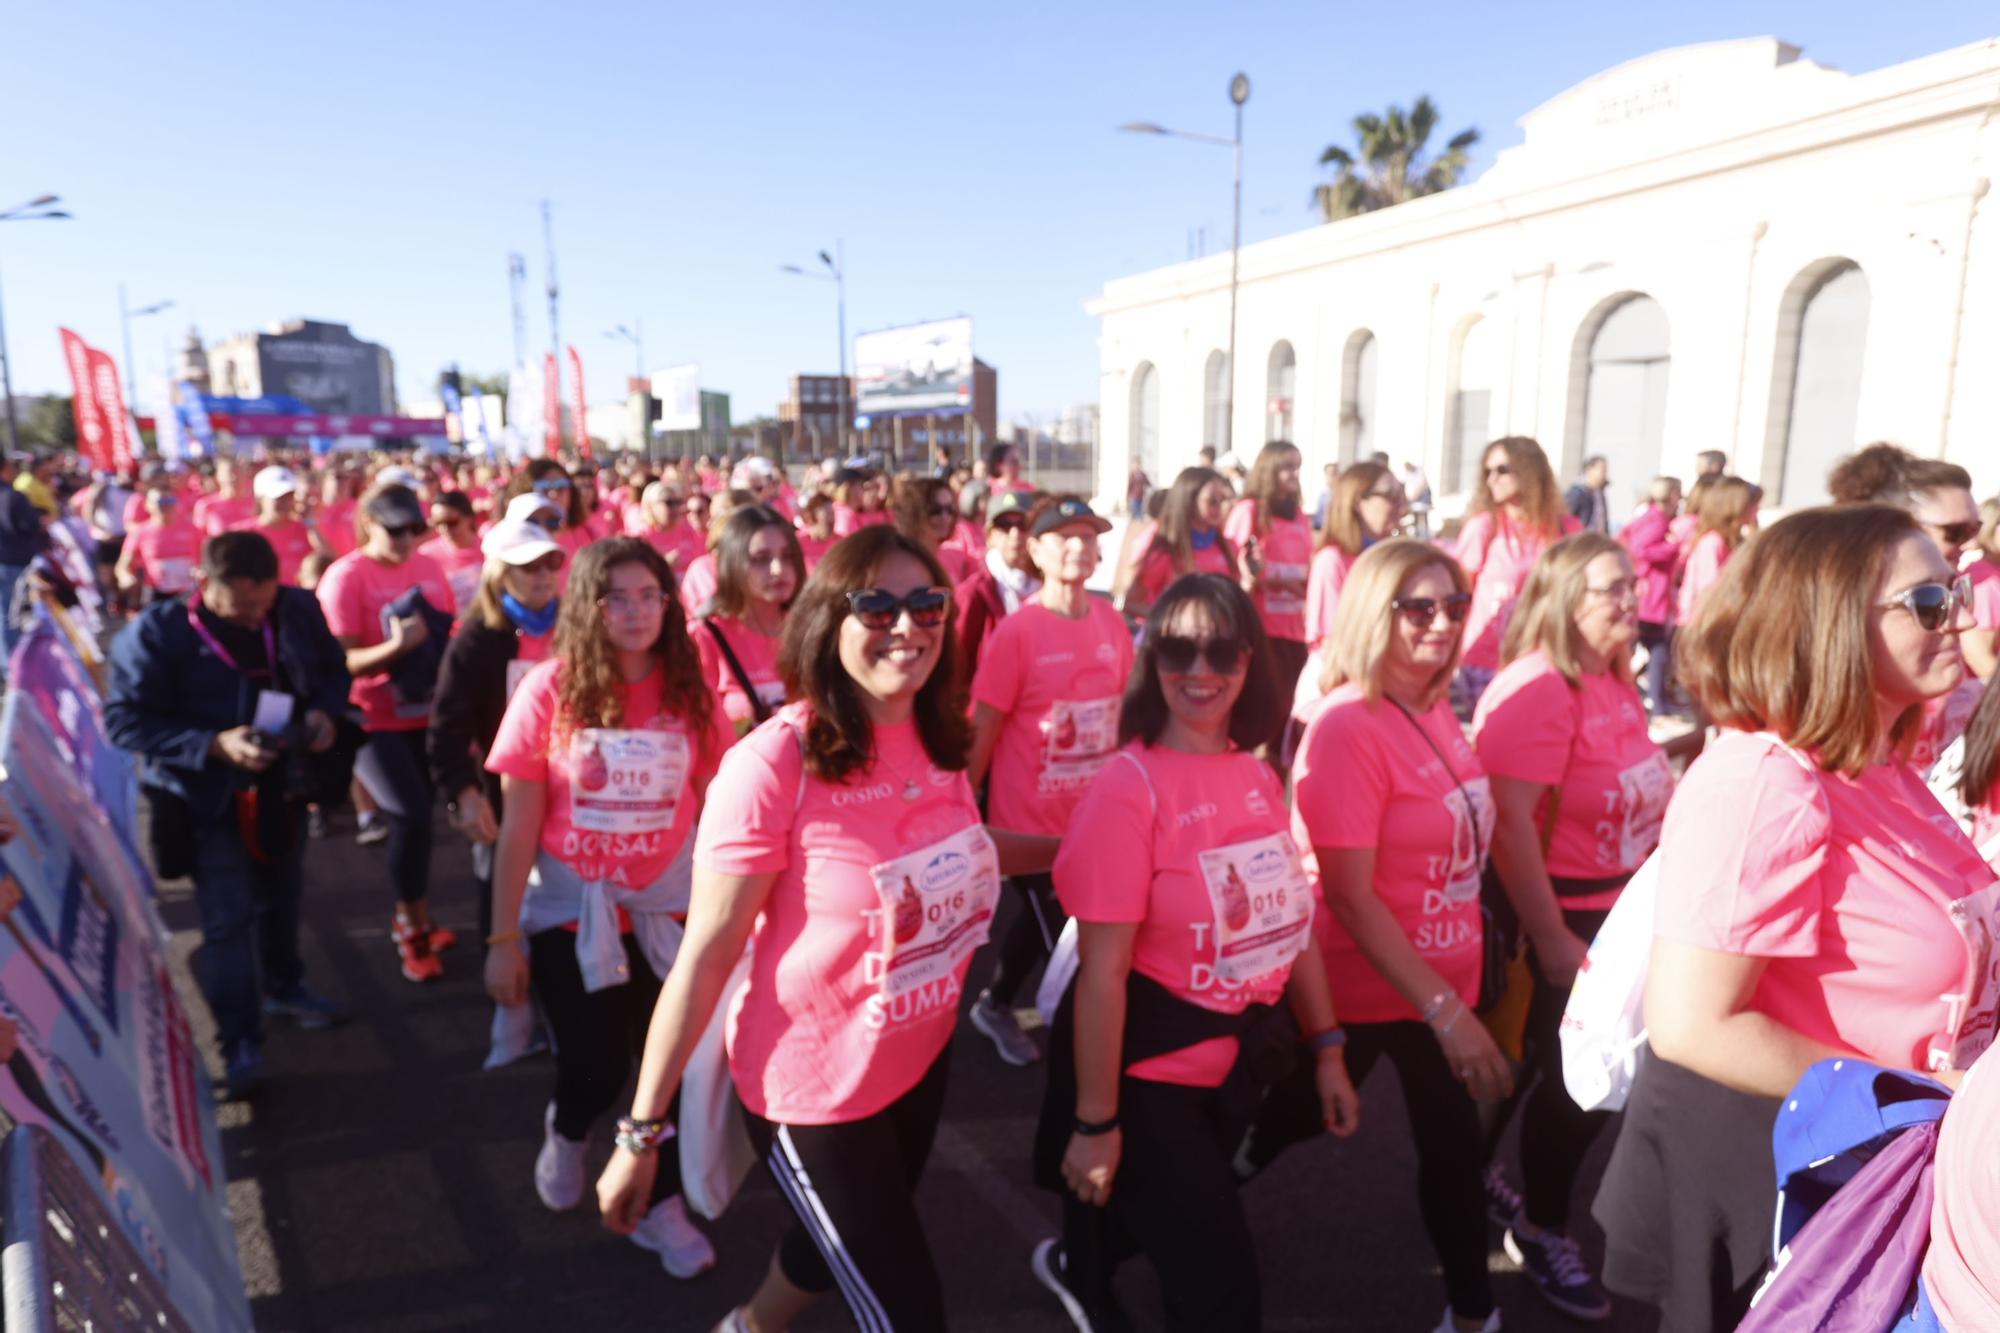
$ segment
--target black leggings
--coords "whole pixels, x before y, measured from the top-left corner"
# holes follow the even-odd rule
[[[1011,881],[1022,897],[1021,906],[997,949],[993,973],[986,989],[997,1003],[1011,1007],[1021,987],[1037,963],[1050,955],[1067,919],[1054,890],[1052,876],[1044,873],[1016,876]]]
[[[775,1124],[746,1111],[746,1128],[800,1222],[781,1241],[777,1257],[785,1279],[804,1291],[823,1294],[837,1286],[862,1333],[929,1333],[946,1328],[942,1287],[913,1195],[932,1147],[943,1109],[949,1055],[947,1050],[915,1086],[877,1114],[849,1123],[808,1126]]]
[[[1423,1223],[1441,1265],[1452,1312],[1463,1318],[1484,1318],[1495,1308],[1488,1270],[1483,1172],[1483,1140],[1476,1105],[1450,1069],[1435,1035],[1420,1021],[1348,1023],[1347,1064],[1352,1082],[1359,1088],[1378,1060],[1386,1056],[1397,1070],[1418,1160],[1417,1194]],[[1287,1144],[1312,1138],[1324,1128],[1314,1080],[1316,1062],[1308,1056],[1270,1090],[1245,1148],[1248,1159],[1260,1167]],[[1477,1021],[1467,1013],[1459,1022]]]
[[[1273,733],[1265,742],[1268,756],[1275,762],[1280,753],[1286,729],[1290,721],[1290,705],[1309,657],[1307,645],[1302,641],[1273,637],[1268,640],[1272,653],[1277,680],[1273,682],[1283,703]]]
[[[1064,1192],[1063,1243],[1066,1274],[1090,1309],[1111,1308],[1110,1280],[1118,1264],[1135,1254],[1144,1254],[1158,1276],[1168,1333],[1254,1333],[1261,1328],[1261,1292],[1254,1245],[1230,1162],[1242,1124],[1224,1116],[1217,1089],[1168,1084],[1124,1076],[1118,1097],[1123,1151],[1108,1206],[1084,1205],[1072,1192]]]
[[[434,790],[427,766],[425,729],[369,732],[356,760],[355,770],[389,823],[388,861],[399,904],[418,903],[426,897],[433,838],[432,817]]]
[[[573,1143],[588,1139],[593,1124],[614,1106],[639,1058],[661,984],[632,934],[623,936],[631,980],[594,992],[585,991],[574,933],[558,928],[536,932],[529,936],[531,983],[549,1024],[555,1047],[555,1130]],[[681,1183],[676,1145],[662,1146],[651,1201],[656,1203],[679,1192]],[[668,1118],[677,1117],[677,1096]]]

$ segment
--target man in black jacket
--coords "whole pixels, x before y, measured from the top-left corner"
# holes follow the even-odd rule
[[[4,671],[11,648],[11,631],[7,611],[13,604],[15,588],[36,556],[43,550],[47,542],[44,514],[27,495],[13,488],[19,466],[16,458],[0,459],[0,671]]]
[[[298,944],[308,758],[331,749],[351,685],[343,651],[328,629],[313,594],[277,585],[277,554],[261,534],[239,530],[206,541],[192,594],[155,603],[121,631],[111,646],[106,722],[111,741],[141,757],[141,779],[152,791],[156,846],[165,876],[191,873],[204,939],[197,972],[217,1024],[231,1095],[245,1094],[262,1077],[262,1014],[289,1018],[308,1030],[333,1026],[345,1017],[337,1006],[305,988]]]

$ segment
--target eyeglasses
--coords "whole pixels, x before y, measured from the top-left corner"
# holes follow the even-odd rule
[[[1391,610],[1401,614],[1408,623],[1417,628],[1427,628],[1435,624],[1440,611],[1450,625],[1459,625],[1466,619],[1472,600],[1471,594],[1455,593],[1440,599],[1426,597],[1410,598],[1397,598],[1391,601]]]
[[[684,499],[674,498],[669,498],[663,501],[664,507],[670,511],[677,510],[682,510],[688,507],[687,503]]]
[[[434,520],[431,524],[432,528],[439,531],[448,531],[457,529],[465,520],[458,516]]]
[[[906,609],[913,624],[920,628],[935,628],[944,621],[950,601],[950,594],[942,588],[929,587],[917,589],[902,597],[879,587],[846,593],[851,613],[868,631],[882,631],[892,628]]]
[[[1941,546],[1965,546],[1978,536],[1981,525],[1975,519],[1949,524],[1935,524],[1920,519],[1918,523],[1936,538]]]
[[[656,588],[638,592],[615,592],[598,598],[596,602],[599,608],[620,616],[635,617],[652,613],[662,607],[667,600],[667,594],[662,590]]]
[[[1502,463],[1484,468],[1484,475],[1489,478],[1498,476],[1502,477],[1512,475],[1511,465]]]
[[[1970,578],[1962,576],[1950,584],[1932,582],[1916,585],[1880,604],[1885,608],[1901,607],[1907,610],[1927,633],[1947,632],[1956,620],[1960,608],[1970,604],[1973,595]]]
[[[1211,672],[1221,675],[1233,675],[1243,661],[1246,651],[1242,642],[1230,639],[1196,639],[1182,636],[1162,635],[1155,641],[1153,650],[1160,670],[1174,674],[1187,674],[1194,670],[1197,659],[1204,661]]]
[[[560,479],[546,479],[533,483],[533,490],[538,494],[546,495],[560,493],[565,493],[571,490],[571,484],[568,480]]]
[[[1606,597],[1614,602],[1621,603],[1637,600],[1637,588],[1632,580],[1619,580],[1603,587],[1586,587],[1582,590],[1587,595]]]
[[[1026,518],[1018,516],[1010,515],[993,521],[992,528],[1002,532],[1014,532],[1024,530],[1026,526]]]
[[[389,524],[377,522],[377,526],[388,536],[392,538],[405,539],[419,537],[428,529],[423,523],[400,524]]]

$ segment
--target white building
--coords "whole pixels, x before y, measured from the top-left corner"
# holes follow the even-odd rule
[[[1507,433],[1537,436],[1566,481],[1588,454],[1608,455],[1621,510],[1657,471],[1689,476],[1696,452],[1718,448],[1780,508],[1820,502],[1828,464],[1860,443],[1884,438],[1970,468],[1982,496],[2000,488],[2000,203],[1986,197],[2000,163],[2000,41],[1981,43],[1858,76],[1818,66],[1772,38],[1678,48],[1626,63],[1566,91],[1522,118],[1525,138],[1472,185],[1242,249],[1233,414],[1228,412],[1229,254],[1111,281],[1086,308],[1102,319],[1102,494],[1121,495],[1134,456],[1162,481],[1226,432],[1246,458],[1267,438],[1295,440],[1312,468],[1380,452],[1421,461],[1448,511],[1470,491],[1482,443]]]

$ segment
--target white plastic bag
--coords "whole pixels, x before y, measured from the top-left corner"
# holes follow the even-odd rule
[[[1621,1110],[1625,1106],[1636,1070],[1638,1054],[1647,1037],[1643,1008],[1654,929],[1659,876],[1657,851],[1633,874],[1592,943],[1575,979],[1559,1026],[1564,1082],[1570,1097],[1584,1110]]]
[[[708,1220],[720,1218],[758,1158],[745,1127],[742,1110],[729,1070],[724,1038],[727,1016],[735,998],[747,983],[749,956],[747,950],[722,990],[722,997],[687,1063],[681,1080],[677,1143],[682,1176],[682,1192],[690,1206]]]
[[[1066,922],[1047,963],[1036,996],[1036,1005],[1045,1025],[1052,1026],[1061,1003],[1078,969],[1078,926],[1072,917]]]

